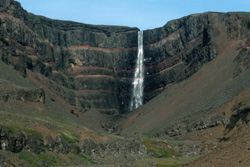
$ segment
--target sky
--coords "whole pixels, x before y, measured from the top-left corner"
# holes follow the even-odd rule
[[[117,25],[133,27],[137,27],[142,30],[151,29],[163,26],[170,20],[177,19],[191,14],[207,12],[208,11],[220,12],[239,11],[245,11],[250,12],[250,0],[15,0],[20,2],[24,9],[31,13],[48,17],[54,19],[75,21],[88,24],[105,25]]]

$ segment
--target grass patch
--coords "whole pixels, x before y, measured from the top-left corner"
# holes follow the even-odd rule
[[[134,163],[134,166],[141,167],[151,167],[153,162],[157,164],[156,167],[182,167],[186,165],[188,163],[197,159],[199,157],[177,157],[173,158],[157,158],[149,159],[139,160]]]
[[[12,134],[15,134],[17,130],[15,127],[8,126],[2,125],[0,125],[1,126],[5,128],[7,130]]]
[[[19,153],[19,157],[26,163],[29,165],[36,167],[37,166],[42,166],[42,164],[47,164],[44,166],[52,166],[63,165],[61,166],[70,165],[66,163],[57,155],[57,154],[49,152],[42,153],[38,155],[27,151],[23,151]]]
[[[72,133],[68,132],[61,132],[60,135],[66,139],[69,143],[73,143],[78,142],[80,141],[78,136]]]
[[[31,129],[25,128],[14,126],[12,126],[0,125],[1,126],[5,128],[6,130],[10,131],[11,134],[15,134],[16,132],[20,130],[21,131],[25,133],[30,134],[37,137],[39,140],[43,141],[43,137],[40,133],[36,131]]]
[[[179,157],[177,158],[169,158],[155,159],[155,163],[156,161],[158,165],[155,167],[180,167],[184,166],[188,163],[192,161],[193,161],[199,157]]]
[[[92,160],[81,154],[76,154],[77,156],[84,160],[90,165],[92,165],[96,163],[92,161]]]
[[[141,134],[147,138],[151,138],[160,130],[158,129],[163,129],[159,127],[160,128],[154,129],[143,133]]]
[[[19,155],[21,158],[22,159],[27,163],[31,165],[35,165],[36,163],[34,161],[33,156],[30,155],[31,153],[24,151],[20,153],[19,154]]]
[[[169,147],[169,145],[167,143],[158,141],[150,140],[144,140],[143,143],[147,149],[149,153],[153,156],[157,158],[168,158],[172,157],[179,156],[179,153],[173,149]]]
[[[25,163],[25,165],[28,165],[33,167],[42,166],[71,166],[75,164],[90,165],[96,164],[92,161],[92,160],[88,158],[81,154],[67,154],[67,155],[50,152],[44,152],[39,154],[35,154],[28,151],[23,151],[18,154],[18,155]]]
[[[21,130],[32,135],[37,137],[39,140],[43,141],[43,136],[38,132],[34,130],[30,129],[20,128],[20,130]]]

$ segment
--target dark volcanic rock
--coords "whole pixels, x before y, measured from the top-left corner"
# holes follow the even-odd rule
[[[20,7],[19,3],[12,0],[1,2],[0,7],[0,28],[1,26],[0,54],[1,60],[10,65],[25,77],[26,75],[26,69],[41,73],[46,76],[55,81],[62,86],[75,90],[84,90],[76,95],[79,102],[74,102],[70,101],[66,98],[65,100],[76,105],[83,107],[87,106],[99,109],[105,113],[117,113],[125,110],[129,103],[130,95],[132,73],[137,53],[136,49],[137,45],[137,28],[133,28],[113,26],[96,26],[72,22],[53,20],[43,17],[33,15],[28,13]]]
[[[110,114],[114,114],[127,112],[130,102],[133,76],[137,54],[137,35],[138,29],[134,28],[115,26],[98,26],[66,21],[54,20],[28,13],[22,9],[19,3],[12,0],[2,0],[0,4],[0,56],[2,61],[19,71],[22,76],[26,76],[26,69],[41,73],[49,79],[61,86],[60,90],[65,93],[62,97],[69,103],[79,107],[90,108],[94,108],[103,113]],[[144,61],[145,69],[145,103],[157,95],[170,84],[183,81],[188,78],[198,71],[202,66],[216,57],[218,53],[218,48],[220,44],[217,39],[220,34],[225,33],[225,37],[232,40],[241,40],[248,37],[249,33],[249,15],[246,13],[206,13],[200,14],[192,15],[168,22],[165,26],[156,29],[144,31],[144,49],[145,57]],[[248,69],[248,64],[238,62],[239,66],[235,71],[235,77],[243,70]],[[53,91],[55,86],[50,85],[51,81],[43,83]],[[243,56],[239,56],[238,61],[248,60]]]
[[[38,154],[44,151],[44,146],[43,141],[42,141],[35,136],[30,134],[28,134],[27,137],[26,142],[25,149],[29,150],[31,152]]]
[[[108,157],[112,157],[117,162],[127,164],[128,160],[132,162],[139,158],[142,159],[148,157],[146,147],[141,143],[137,141],[121,139],[112,139],[108,141],[100,142],[95,141],[91,139],[87,139],[79,142],[71,142],[62,136],[58,136],[54,138],[50,136],[46,136],[44,141],[36,136],[27,132],[26,131],[24,135],[20,130],[15,133],[11,132],[4,127],[0,126],[0,150],[10,151],[11,152],[18,153],[24,150],[26,150],[36,154],[46,151],[50,151],[59,153],[64,154],[72,153],[79,154],[83,154],[93,159],[106,160],[102,158]],[[1,162],[1,155],[0,160]]]

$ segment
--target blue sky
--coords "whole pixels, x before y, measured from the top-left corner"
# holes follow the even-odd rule
[[[55,19],[76,21],[89,24],[108,25],[120,25],[140,28],[142,30],[151,29],[165,25],[167,21],[179,18],[190,14],[199,13],[210,11],[224,12],[233,11],[250,11],[250,0],[18,0],[24,8],[29,12]]]

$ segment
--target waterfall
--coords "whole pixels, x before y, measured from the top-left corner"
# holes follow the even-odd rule
[[[143,62],[144,58],[143,49],[143,31],[139,31],[138,34],[138,50],[136,66],[135,75],[134,73],[133,88],[132,96],[131,100],[130,109],[131,110],[135,109],[143,105],[143,99],[144,81],[144,66]]]

